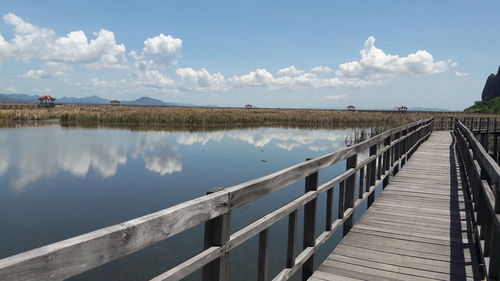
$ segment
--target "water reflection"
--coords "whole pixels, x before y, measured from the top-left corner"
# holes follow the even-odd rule
[[[0,258],[8,256],[154,212],[203,195],[212,187],[228,187],[290,166],[311,157],[317,157],[344,147],[346,136],[356,134],[357,129],[250,128],[196,131],[192,128],[177,130],[140,130],[136,128],[62,127],[56,123],[42,126],[22,126],[0,129],[0,225],[9,226],[0,232]],[[147,280],[199,252],[202,246],[202,226],[188,233],[107,265],[76,280]],[[299,182],[234,212],[233,226],[238,229],[270,211],[303,194],[303,181]],[[243,270],[231,280],[244,280],[247,272],[254,272],[254,267],[246,255],[241,258],[233,252],[233,266]],[[345,170],[345,163],[339,164],[320,173],[320,183]],[[286,232],[286,223],[281,229],[278,224],[273,227],[273,233],[281,242]],[[271,271],[283,267],[281,262],[270,262]],[[318,211],[319,219],[323,220],[324,211]],[[318,204],[318,208],[323,208],[322,199]],[[367,157],[360,153],[360,161]],[[255,245],[247,244],[253,249]]]
[[[11,182],[11,188],[18,191],[30,184],[42,179],[56,176],[62,172],[67,172],[76,177],[86,177],[91,170],[105,179],[115,176],[119,167],[126,164],[129,157],[136,158],[140,157],[144,160],[145,168],[149,171],[164,175],[182,171],[180,157],[176,152],[164,139],[165,133],[157,132],[143,132],[132,134],[128,131],[116,130],[61,129],[58,125],[33,128],[0,130],[0,146],[7,149],[0,150],[0,175],[4,173],[10,168],[14,169],[15,175]]]
[[[291,151],[297,148],[305,146],[312,151],[325,151],[329,149],[336,149],[344,145],[342,142],[345,138],[345,134],[344,130],[310,130],[287,128],[259,128],[261,129],[221,131],[212,132],[190,133],[181,133],[177,139],[177,144],[188,145],[199,144],[204,145],[211,141],[215,142],[219,142],[225,139],[229,139],[244,142],[258,148],[261,148],[271,144],[286,151]]]
[[[92,172],[104,179],[114,177],[122,166],[126,165],[129,159],[139,159],[143,161],[145,170],[163,176],[181,172],[183,168],[181,160],[181,151],[184,146],[199,146],[203,147],[210,143],[222,145],[224,141],[246,144],[262,150],[267,147],[272,147],[286,151],[291,151],[301,148],[316,152],[324,152],[333,151],[343,147],[346,135],[357,133],[353,129],[338,130],[311,130],[292,128],[260,128],[227,130],[203,132],[134,131],[118,129],[105,129],[63,128],[56,124],[47,126],[11,128],[0,130],[0,176],[4,175],[11,168],[13,176],[9,184],[13,190],[19,191],[31,184],[43,179],[55,177],[65,172],[75,177],[85,177]]]

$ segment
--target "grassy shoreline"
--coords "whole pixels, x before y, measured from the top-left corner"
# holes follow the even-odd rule
[[[410,112],[401,113],[397,112],[369,111],[320,110],[298,109],[253,109],[229,108],[168,107],[126,106],[92,105],[62,105],[50,109],[37,107],[29,104],[21,105],[0,104],[0,121],[5,122],[56,120],[66,123],[117,124],[184,126],[223,126],[246,125],[279,125],[284,124],[302,126],[300,125],[328,127],[369,125],[383,125],[389,127],[400,125],[434,116],[468,116],[485,117],[489,115],[480,114],[445,112]]]

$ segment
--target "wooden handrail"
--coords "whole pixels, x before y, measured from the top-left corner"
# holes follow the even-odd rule
[[[309,211],[308,220],[316,220],[316,201],[319,195],[326,192],[330,194],[326,200],[332,200],[333,189],[338,186],[342,194],[336,206],[340,206],[339,218],[332,220],[330,207],[330,218],[323,232],[317,236],[307,230],[316,228],[307,226],[303,250],[295,256],[295,249],[289,249],[286,266],[273,280],[286,280],[302,266],[310,271],[315,252],[338,229],[348,222],[344,228],[344,236],[350,228],[350,222],[356,209],[366,200],[373,203],[375,187],[384,181],[384,187],[392,174],[398,171],[420,144],[428,138],[433,128],[433,117],[386,131],[363,142],[323,156],[303,162],[283,170],[194,199],[148,215],[9,257],[0,260],[0,280],[62,280],[81,273],[137,251],[204,222],[217,232],[217,237],[204,244],[206,250],[151,280],[179,280],[204,266],[204,280],[227,280],[226,256],[229,252],[249,239],[259,234],[261,240],[259,254],[262,259],[258,267],[267,272],[267,242],[270,226],[288,216],[290,220],[289,230],[296,231],[297,209],[306,205]],[[230,222],[229,212],[237,208],[270,194],[304,178],[308,179],[306,189],[303,195],[232,234],[224,232]],[[318,172],[344,160],[348,160],[345,172],[318,186],[317,181]],[[370,157],[358,163],[354,160],[359,153],[370,149]],[[289,233],[289,245],[295,245],[295,233]],[[360,183],[358,198],[353,198],[358,179]],[[267,280],[267,274],[259,274],[259,280]]]
[[[472,131],[463,124],[458,118],[455,122],[454,134],[456,138],[461,166],[464,176],[462,180],[470,195],[472,200],[472,207],[474,214],[473,219],[473,223],[475,230],[475,239],[484,268],[488,280],[500,280],[500,168],[497,163],[493,160],[481,143],[477,140]],[[482,130],[484,122],[482,117],[478,123],[473,120],[464,120],[469,122],[469,126],[474,129]],[[490,129],[489,123],[491,122],[487,121],[486,132]],[[496,118],[495,120],[495,132],[496,130]]]

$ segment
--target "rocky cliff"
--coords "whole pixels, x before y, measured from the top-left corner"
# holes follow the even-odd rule
[[[490,74],[487,80],[482,93],[482,101],[487,101],[500,96],[500,66],[497,73],[498,74]]]

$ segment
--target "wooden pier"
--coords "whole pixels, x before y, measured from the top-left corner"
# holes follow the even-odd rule
[[[258,252],[257,280],[287,280],[300,275],[302,280],[500,280],[500,168],[491,155],[500,155],[497,151],[490,153],[489,132],[495,132],[494,150],[498,148],[497,121],[487,120],[486,130],[479,124],[479,133],[488,135],[479,143],[470,127],[478,123],[474,120],[458,120],[451,117],[438,119],[432,118],[415,122],[389,130],[360,143],[295,165],[265,176],[226,188],[216,188],[208,191],[207,195],[137,218],[0,260],[0,280],[64,280],[138,251],[196,226],[204,224],[204,249],[195,255],[151,279],[155,281],[180,280],[201,269],[203,281],[228,281],[229,252],[254,237],[259,237]],[[231,232],[231,212],[300,180],[305,182],[304,193],[291,201],[238,230]],[[270,232],[277,221],[287,220],[287,247],[282,256],[283,266],[276,276],[270,276],[269,267]],[[318,261],[317,250],[338,232],[344,238],[325,261]],[[324,226],[317,232],[318,201],[323,193],[326,202]],[[303,212],[302,249],[296,248],[299,211]],[[337,175],[328,174],[327,168],[338,163],[345,163],[345,170]],[[364,214],[359,221],[355,222],[355,214]],[[319,183],[319,172],[327,179]],[[377,190],[382,190],[380,198],[375,196]],[[323,264],[318,268],[314,267],[318,262]],[[435,131],[438,127],[447,131]]]
[[[422,145],[403,169],[399,172],[374,203],[309,280],[427,280],[431,279],[446,280],[481,280],[481,275],[471,222],[471,204],[467,204],[467,195],[461,183],[459,163],[457,159],[452,133],[445,131],[433,133],[428,141]]]

